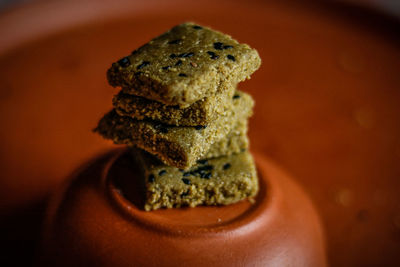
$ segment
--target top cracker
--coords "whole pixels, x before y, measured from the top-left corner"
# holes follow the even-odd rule
[[[261,65],[261,60],[256,50],[252,49],[246,44],[240,44],[229,36],[205,27],[190,23],[185,23],[177,26],[134,51],[129,55],[114,63],[107,73],[109,83],[114,87],[121,86],[126,93],[140,96],[169,105],[177,105],[185,107],[205,97],[214,95],[222,83],[228,83],[232,85],[248,78]]]

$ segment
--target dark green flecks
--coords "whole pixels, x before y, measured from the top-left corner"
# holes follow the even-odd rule
[[[178,60],[175,65],[175,66],[179,66],[182,65],[183,61],[182,63],[182,60]]]
[[[167,43],[169,44],[180,44],[182,40],[183,39],[174,39],[176,40],[172,40]]]
[[[196,131],[197,130],[201,130],[206,128],[208,126],[197,125],[199,126],[195,126]]]
[[[137,69],[142,69],[142,68],[147,66],[151,64],[150,63],[149,61],[144,61],[139,65],[138,64]]]
[[[213,45],[214,49],[219,50],[231,49],[234,47],[231,45],[224,45],[223,43],[219,42],[215,42]]]
[[[233,99],[239,99],[240,97],[240,95],[235,95],[234,94]]]
[[[204,165],[206,166],[202,166],[191,172],[193,176],[198,174],[200,177],[201,178],[207,179],[211,178],[212,175],[211,172],[214,167],[211,165]]]
[[[210,171],[213,170],[214,166],[212,165],[203,165],[205,166],[198,167],[194,172],[206,171]]]
[[[135,76],[138,76],[142,74],[144,72],[139,71],[137,72],[135,72]]]
[[[203,171],[198,173],[200,174],[200,178],[207,179],[211,178],[212,175],[211,172],[207,172]]]
[[[191,181],[190,180],[186,178],[182,178],[182,182],[186,184],[186,185],[190,185],[191,183]]]
[[[121,59],[118,61],[118,64],[122,67],[126,68],[126,67],[130,66],[131,63],[128,57],[125,57]]]
[[[207,159],[203,159],[201,160],[197,160],[197,163],[202,164],[207,164],[208,162],[208,160]]]
[[[182,53],[178,55],[177,55],[174,53],[170,54],[170,56],[169,57],[173,59],[173,58],[177,58],[179,57],[184,58],[188,58],[194,56],[194,53],[192,52],[185,52],[187,53]]]
[[[184,73],[179,73],[178,76],[182,77],[186,77],[188,76]]]
[[[194,56],[194,53],[192,52],[189,52],[185,53],[179,54],[179,57],[186,58]]]
[[[162,176],[166,174],[168,172],[166,170],[162,170],[159,172],[159,176]]]
[[[155,180],[155,176],[152,174],[150,174],[148,178],[148,182],[153,183]]]
[[[212,165],[205,165],[198,167],[198,168],[191,171],[185,172],[182,177],[186,177],[190,176],[190,175],[199,177],[204,179],[208,179],[212,177],[212,173],[211,172],[214,168],[214,166]],[[207,164],[207,160],[203,160],[204,164]]]
[[[235,61],[235,57],[234,56],[229,54],[228,56],[227,54],[227,58],[230,60]]]
[[[203,29],[202,28],[202,27],[197,25],[193,26],[193,28],[197,30]]]
[[[201,178],[210,179],[212,177],[212,173],[210,172],[208,173],[207,173],[201,176]]]
[[[164,70],[168,70],[171,66],[165,66],[161,68]]]
[[[222,50],[223,48],[223,43],[219,42],[215,42],[213,45],[214,49],[218,50]]]
[[[212,59],[218,59],[219,57],[217,54],[211,51],[207,51],[207,54],[211,56],[209,57]]]
[[[223,169],[226,170],[230,168],[231,166],[231,164],[229,163],[227,163],[223,165]]]
[[[185,191],[187,192],[181,193],[181,197],[184,197],[189,195],[189,191]]]

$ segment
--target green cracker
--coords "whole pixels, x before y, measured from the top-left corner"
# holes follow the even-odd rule
[[[218,89],[225,89],[224,84],[235,84],[248,78],[261,65],[261,60],[256,50],[252,49],[247,44],[240,44],[229,36],[206,27],[202,27],[192,23],[184,23],[173,28],[169,31],[154,39],[112,65],[107,74],[110,85],[122,87],[124,92],[160,102],[167,105],[178,105],[182,107],[186,107],[193,103],[206,97],[215,95]]]
[[[234,87],[229,85],[230,88],[219,90],[213,97],[206,97],[196,102],[185,108],[181,108],[178,106],[168,106],[156,101],[149,100],[144,98],[128,94],[121,92],[113,98],[113,104],[117,113],[122,116],[128,116],[140,120],[149,119],[171,125],[180,126],[191,126],[206,125],[223,113],[232,103],[231,98],[234,97]]]
[[[241,200],[255,196],[258,190],[258,180],[255,165],[251,155],[247,150],[238,154],[200,161],[185,172],[177,168],[165,165],[148,153],[138,149],[134,152],[145,176],[146,196],[145,210],[149,211],[161,208],[171,208],[185,206],[194,207],[200,205],[226,205],[235,203]]]
[[[126,144],[132,146],[137,146],[155,155],[166,164],[183,169],[189,168],[199,159],[205,156],[209,150],[212,144],[226,137],[238,122],[246,120],[252,113],[252,108],[254,103],[250,95],[237,91],[238,97],[232,99],[232,108],[227,110],[223,114],[206,126],[171,126],[165,125],[151,121],[140,121],[127,117],[120,116],[113,110],[104,116],[100,121],[95,131],[101,134],[104,138],[111,139],[117,144]]]

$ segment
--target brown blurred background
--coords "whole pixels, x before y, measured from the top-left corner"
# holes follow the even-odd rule
[[[293,175],[309,194],[320,214],[326,230],[329,260],[332,266],[400,266],[400,39],[399,17],[400,1],[218,1],[130,1],[126,0],[112,1],[64,1],[2,1],[0,17],[0,186],[0,234],[3,248],[0,253],[0,261],[8,266],[31,265],[40,235],[40,227],[47,197],[76,168],[95,155],[114,146],[91,132],[100,116],[111,107],[111,97],[117,91],[106,84],[105,72],[112,62],[174,25],[186,20],[193,20],[225,32],[259,50],[263,63],[261,69],[248,81],[241,85],[241,89],[250,92],[256,100],[255,114],[250,125],[251,148],[271,158]]]

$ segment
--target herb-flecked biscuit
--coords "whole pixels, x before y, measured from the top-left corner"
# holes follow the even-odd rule
[[[211,97],[206,97],[197,101],[185,108],[181,108],[177,105],[173,106],[168,106],[156,101],[149,100],[145,98],[127,94],[122,91],[113,97],[113,104],[117,113],[122,116],[129,116],[138,120],[149,119],[161,122],[165,124],[180,126],[189,126],[206,125],[224,112],[232,104],[231,97],[236,97],[239,95],[234,95],[234,87],[230,85],[225,85],[231,87],[223,90],[219,89],[215,95]]]
[[[216,142],[212,145],[207,153],[200,159],[196,163],[201,162],[206,159],[215,158],[223,156],[227,156],[245,151],[249,148],[249,141],[247,136],[248,124],[247,120],[238,121],[238,122],[232,130],[227,136]],[[134,152],[138,148],[131,147]]]
[[[238,121],[246,120],[252,113],[252,108],[254,103],[250,95],[237,90],[237,93],[240,97],[232,99],[232,109],[226,110],[223,114],[206,126],[170,126],[152,121],[140,121],[124,116],[120,116],[113,110],[105,115],[100,121],[95,131],[101,134],[104,138],[111,139],[117,144],[126,144],[132,146],[137,146],[155,155],[165,163],[183,169],[188,168],[194,164],[198,159],[203,157],[208,151],[211,145],[225,137],[231,131]]]
[[[109,84],[115,87],[119,86],[124,88],[124,92],[161,102],[167,105],[178,105],[184,108],[205,97],[214,95],[219,87],[224,83],[235,84],[248,78],[261,65],[261,60],[256,50],[252,49],[246,44],[241,44],[227,35],[192,23],[185,23],[177,26],[134,51],[129,55],[112,64],[107,73]]]
[[[238,154],[211,159],[198,161],[196,165],[192,166],[189,170],[184,171],[177,168],[165,165],[153,156],[138,149],[134,153],[142,168],[145,177],[146,193],[145,210],[149,211],[161,208],[171,208],[185,206],[194,207],[200,205],[226,205],[234,203],[247,198],[255,196],[258,190],[258,180],[255,165],[251,155],[247,150]]]

